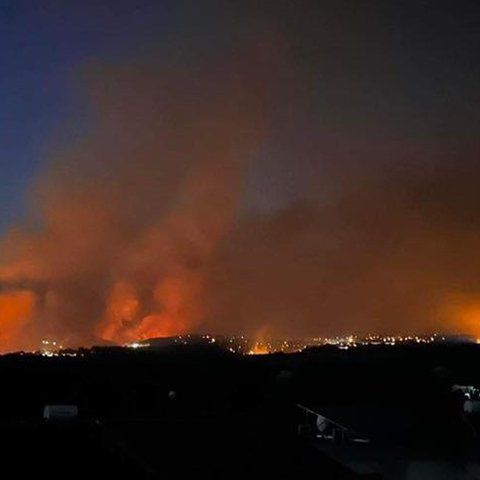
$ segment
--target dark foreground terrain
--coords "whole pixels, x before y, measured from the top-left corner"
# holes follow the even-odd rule
[[[329,346],[289,355],[241,356],[210,348],[189,346],[155,350],[147,349],[135,350],[111,348],[87,350],[75,357],[45,357],[27,354],[0,356],[0,450],[3,478],[161,478],[311,478],[334,479],[363,478],[410,478],[407,467],[400,465],[391,477],[351,468],[338,454],[338,439],[331,442],[319,441],[315,427],[298,405],[321,413],[371,439],[368,454],[375,460],[388,448],[396,457],[454,465],[475,463],[477,458],[477,429],[475,415],[467,418],[462,410],[464,398],[452,392],[452,384],[480,385],[480,349],[475,345],[449,345],[444,344],[396,347],[370,346],[343,351]],[[43,407],[50,404],[78,405],[79,418],[63,421],[43,420]],[[341,454],[349,460],[350,450],[341,447]],[[330,454],[332,444],[337,450]]]

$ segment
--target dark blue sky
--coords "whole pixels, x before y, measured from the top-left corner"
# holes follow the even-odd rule
[[[80,103],[85,99],[78,94],[75,79],[81,65],[96,59],[106,60],[135,55],[153,40],[157,40],[171,28],[175,12],[172,6],[175,2],[125,2],[80,1],[76,2],[0,0],[0,230],[13,221],[24,209],[25,191],[35,173],[44,160],[50,145],[70,111],[75,110],[75,122],[69,120],[68,129],[62,128],[62,135],[71,135],[82,131],[87,122],[88,109]]]

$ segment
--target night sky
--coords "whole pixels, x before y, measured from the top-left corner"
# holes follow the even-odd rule
[[[442,330],[480,334],[480,263],[477,252],[480,239],[479,139],[480,125],[480,3],[474,0],[334,1],[42,1],[0,1],[0,232],[0,307],[6,327],[0,338],[0,348],[28,347],[47,335],[71,344],[90,343],[99,338],[120,341],[192,331],[268,333],[291,336],[359,332],[418,332]]]
[[[180,21],[174,6],[177,2],[141,2],[103,1],[69,2],[55,1],[37,2],[17,0],[0,2],[0,43],[1,73],[0,78],[2,94],[0,140],[2,155],[0,201],[1,208],[0,223],[2,230],[25,210],[25,194],[35,174],[47,158],[53,143],[61,141],[66,135],[77,136],[89,126],[89,110],[79,90],[78,76],[85,65],[95,59],[107,61],[117,58],[133,57],[151,44],[160,41],[169,35],[172,26]],[[67,117],[71,111],[75,111],[74,117]]]

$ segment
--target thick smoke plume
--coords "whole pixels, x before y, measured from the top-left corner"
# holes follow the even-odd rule
[[[366,135],[364,139],[351,135],[318,136],[311,149],[297,148],[297,161],[290,166],[306,173],[298,201],[272,213],[256,215],[239,224],[219,251],[211,279],[215,293],[213,310],[221,305],[220,319],[229,314],[228,328],[254,331],[260,324],[289,335],[330,335],[354,333],[430,333],[434,331],[480,334],[480,265],[478,253],[480,237],[480,191],[477,186],[479,149],[474,145],[452,146],[442,142],[410,144]]]
[[[177,334],[196,328],[204,317],[205,275],[212,254],[232,227],[239,199],[245,169],[265,138],[268,121],[270,59],[258,47],[251,52],[217,60],[215,68],[198,65],[165,68],[137,65],[122,67],[91,66],[86,77],[89,91],[97,110],[96,123],[92,133],[72,147],[58,154],[41,177],[33,195],[34,203],[33,219],[26,224],[12,228],[1,243],[0,274],[0,349],[36,348],[42,338],[53,338],[65,345],[87,345],[100,339],[119,342]]]
[[[164,68],[137,65],[90,67],[86,82],[98,116],[90,134],[54,157],[34,188],[32,218],[10,229],[0,245],[0,351],[37,347],[42,338],[54,338],[65,345],[89,345],[101,339],[118,342],[197,331],[291,336],[378,332],[408,333],[444,330],[478,334],[480,317],[480,231],[479,146],[459,139],[393,139],[394,135],[350,126],[330,132],[308,114],[310,89],[292,88],[287,96],[280,85],[285,70],[272,51],[258,50],[226,60],[218,57],[214,67],[177,65]]]

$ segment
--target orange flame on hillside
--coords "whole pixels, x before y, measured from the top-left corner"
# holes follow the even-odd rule
[[[120,282],[115,285],[111,294],[107,300],[107,307],[105,316],[98,329],[99,336],[106,340],[121,342],[128,342],[151,338],[172,336],[184,333],[197,321],[202,317],[198,306],[200,301],[198,279],[175,278],[171,276],[158,284],[154,291],[152,310],[146,313],[136,292],[132,285]]]
[[[98,115],[95,131],[57,158],[40,180],[35,191],[35,221],[25,226],[14,226],[0,242],[0,352],[22,348],[37,349],[44,338],[52,338],[66,346],[92,345],[100,339],[119,343],[180,334],[193,329],[204,317],[204,288],[212,257],[232,228],[247,166],[264,138],[269,88],[271,52],[255,49],[226,57],[213,67],[195,68],[193,72],[162,69],[156,64],[93,68],[88,79]]]
[[[262,355],[269,354],[271,353],[267,347],[268,346],[266,346],[260,342],[256,342],[252,348],[248,351],[248,355]]]

